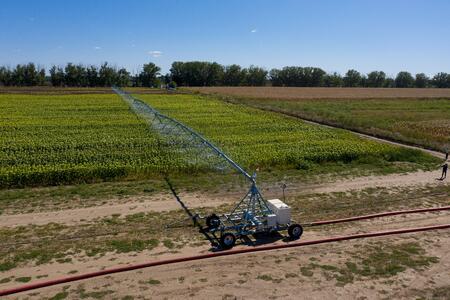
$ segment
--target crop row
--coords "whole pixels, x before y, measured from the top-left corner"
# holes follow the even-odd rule
[[[373,158],[384,161],[394,161],[405,160],[412,161],[428,160],[420,152],[392,146],[361,138],[349,132],[309,124],[274,113],[265,112],[242,105],[231,104],[208,98],[195,95],[139,95],[139,97],[160,111],[190,126],[221,147],[238,162],[252,169],[274,166],[290,168],[307,168],[315,164],[320,164],[330,162],[340,162],[347,163],[357,160],[363,160],[368,161]]]
[[[209,156],[202,157],[198,150],[185,151],[175,143],[162,139],[143,118],[138,117],[119,96],[103,94],[63,95],[22,95],[2,94],[0,100],[0,187],[65,184],[122,178],[134,178],[154,176],[163,172],[192,173],[215,169]],[[350,162],[361,159],[374,157],[387,161],[411,160],[411,155],[403,149],[362,139],[344,131],[310,125],[277,114],[265,112],[239,105],[226,104],[219,101],[192,95],[139,95],[142,99],[163,112],[185,123],[219,146],[237,162],[250,169],[275,167],[280,168],[308,168],[317,164],[325,164],[329,162]],[[420,160],[424,158],[418,153],[413,153]]]
[[[169,162],[168,151],[160,151],[161,146],[156,136],[148,130],[148,125],[143,123],[118,96],[112,95],[0,95],[0,161],[0,187],[15,186],[61,184],[134,176],[148,173],[153,174],[172,166]]]

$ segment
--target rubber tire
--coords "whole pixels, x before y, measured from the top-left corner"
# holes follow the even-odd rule
[[[222,234],[220,240],[221,248],[224,249],[231,249],[235,245],[236,239],[235,235],[232,233],[227,232]]]
[[[288,228],[288,233],[290,238],[293,239],[299,239],[303,233],[303,229],[301,225],[297,224],[291,224]]]
[[[213,214],[207,217],[205,222],[207,227],[210,229],[214,229],[220,226],[220,219],[217,215]]]

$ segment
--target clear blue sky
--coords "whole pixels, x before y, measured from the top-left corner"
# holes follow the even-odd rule
[[[161,66],[164,72],[168,71],[173,61],[204,60],[228,64],[235,63],[247,66],[252,64],[268,68],[281,67],[286,65],[317,66],[329,72],[335,71],[343,73],[351,67],[363,72],[382,69],[390,76],[402,70],[432,74],[441,71],[450,73],[450,0],[357,0],[349,1],[217,0],[164,1],[150,0],[74,0],[68,1],[56,0],[2,1],[0,8],[0,65],[11,65],[32,61],[48,68],[53,64],[63,64],[70,62],[88,64],[99,64],[104,61],[136,71],[145,62],[152,61]]]

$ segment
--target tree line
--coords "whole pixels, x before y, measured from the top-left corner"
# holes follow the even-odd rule
[[[296,87],[382,87],[389,88],[393,87],[404,88],[412,87],[423,88],[429,87],[450,88],[450,74],[443,72],[438,73],[430,78],[422,72],[414,75],[405,71],[400,72],[394,77],[389,77],[382,71],[374,71],[364,74],[352,69],[347,71],[344,75],[334,72],[329,74],[320,68],[312,67],[287,66],[281,69],[274,68],[269,71],[263,68],[253,65],[247,68],[234,64],[225,66],[214,62],[193,61],[185,62],[177,61],[172,64],[169,73],[162,75],[160,68],[153,63],[144,64],[141,71],[137,74],[133,75],[124,68],[118,68],[110,65],[106,62],[99,66],[68,63],[64,66],[52,66],[47,74],[45,68],[39,67],[32,63],[18,65],[14,68],[0,67],[0,85],[9,86],[29,86],[44,85],[78,87],[134,86],[157,87],[163,84],[170,86],[262,86],[266,85]]]
[[[36,67],[34,63],[30,63],[25,65],[18,65],[12,70],[6,67],[0,67],[0,85],[9,86],[28,86],[45,85],[46,81],[46,72],[44,68],[40,68]]]
[[[337,73],[327,73],[320,68],[308,67],[285,67],[282,69],[272,69],[269,74],[269,79],[273,86],[315,87],[362,87],[395,88],[424,88],[429,87],[446,88],[450,88],[450,74],[442,72],[437,74],[431,78],[423,73],[419,73],[414,76],[411,73],[404,71],[399,72],[394,78],[389,77],[382,71],[373,71],[367,74],[363,74],[353,69],[348,70],[344,76]]]
[[[99,87],[122,86],[133,86],[154,87],[159,85],[160,68],[153,63],[144,64],[141,71],[137,75],[132,75],[124,68],[119,68],[111,66],[106,62],[99,66],[68,63],[64,67],[58,66],[52,66],[49,70],[48,76],[44,68],[39,68],[33,63],[24,64],[24,65],[19,64],[14,68],[0,67],[0,86],[27,86],[50,85],[57,87],[67,86],[68,87]]]
[[[243,68],[240,66],[235,64],[227,66],[221,65],[215,62],[207,62],[194,61],[190,62],[173,62],[169,75],[171,80],[180,86],[216,86],[220,85],[225,86],[261,86],[266,85],[268,72],[264,69],[256,66],[251,66],[248,68]]]

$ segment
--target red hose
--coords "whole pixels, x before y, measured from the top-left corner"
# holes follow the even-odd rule
[[[395,211],[379,213],[367,215],[358,216],[354,217],[346,218],[331,220],[326,220],[313,222],[308,224],[308,225],[312,226],[316,226],[330,224],[334,224],[338,223],[355,221],[359,220],[370,219],[380,217],[390,216],[404,214],[418,213],[429,212],[437,211],[450,210],[450,206],[443,206],[445,207],[425,208],[409,210]]]
[[[317,240],[278,245],[264,246],[253,248],[248,248],[210,253],[201,255],[163,260],[140,264],[109,269],[90,273],[67,277],[59,279],[26,285],[10,289],[0,291],[0,296],[4,296],[59,284],[82,280],[105,275],[110,274],[129,271],[144,268],[156,266],[204,259],[239,254],[256,252],[280,249],[297,247],[349,240],[382,236],[409,233],[425,231],[431,230],[448,229],[450,228],[450,224],[442,224],[444,225],[431,226],[397,230],[376,232],[341,236]]]

